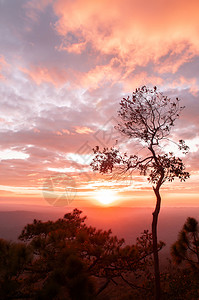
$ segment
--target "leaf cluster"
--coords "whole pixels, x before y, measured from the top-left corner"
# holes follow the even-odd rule
[[[94,150],[95,156],[91,164],[92,169],[101,173],[109,173],[116,172],[121,175],[129,171],[129,173],[138,170],[141,175],[148,175],[148,180],[153,184],[157,184],[161,177],[161,184],[167,181],[172,182],[175,178],[179,178],[180,181],[184,181],[190,177],[189,172],[185,171],[185,166],[181,158],[175,157],[172,153],[160,155],[155,155],[147,156],[144,158],[140,158],[136,155],[127,156],[127,154],[122,155],[117,148],[104,148],[101,152],[97,146]]]

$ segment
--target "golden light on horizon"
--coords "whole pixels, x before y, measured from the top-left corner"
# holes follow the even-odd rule
[[[103,205],[108,205],[116,201],[117,199],[118,201],[118,197],[116,192],[110,189],[103,189],[96,191],[95,195],[95,199]]]

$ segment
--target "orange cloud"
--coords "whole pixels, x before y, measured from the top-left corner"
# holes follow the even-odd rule
[[[154,85],[154,83],[159,86],[161,86],[163,82],[163,79],[159,77],[155,76],[148,76],[146,72],[142,72],[138,74],[137,74],[132,78],[127,79],[124,84],[125,89],[127,90],[131,90],[137,88],[138,86],[149,85]]]
[[[59,136],[62,136],[63,135],[62,132],[58,131],[56,131],[55,134]]]
[[[37,66],[33,66],[29,69],[23,68],[21,68],[21,71],[28,75],[34,81],[39,85],[43,82],[46,82],[51,83],[56,86],[58,87],[63,84],[67,81],[68,76],[66,71],[55,68],[49,68]]]
[[[111,82],[118,82],[122,80],[121,74],[123,71],[124,66],[123,66],[121,61],[116,58],[112,58],[114,59],[111,59],[110,63],[105,65],[98,65],[92,69],[85,73],[76,73],[76,82],[78,83],[80,82],[82,86],[88,88],[88,87],[97,88],[99,84],[100,83],[104,84],[107,80]]]
[[[88,134],[93,132],[94,131],[87,127],[82,127],[76,126],[75,129],[76,132],[80,134]]]
[[[70,131],[66,129],[62,129],[62,131],[63,133],[70,134]]]
[[[150,1],[140,0],[103,0],[99,1],[87,0],[76,0],[72,1],[58,0],[54,4],[54,10],[59,18],[56,24],[56,30],[63,38],[62,48],[70,52],[79,53],[85,49],[85,45],[92,45],[93,49],[104,55],[110,54],[121,59],[128,68],[132,68],[137,65],[146,65],[150,60],[161,65],[160,74],[167,71],[165,64],[170,71],[174,72],[185,62],[189,61],[194,55],[199,53],[199,42],[198,38],[199,22],[198,14],[199,8],[199,2],[195,0],[191,0],[188,2],[184,0],[154,0]],[[72,33],[75,37],[75,44],[67,43],[67,34]],[[174,53],[170,61],[161,59],[171,52]],[[183,55],[180,54],[183,48]]]

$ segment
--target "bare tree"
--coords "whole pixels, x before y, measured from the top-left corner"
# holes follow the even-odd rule
[[[161,205],[160,187],[167,181],[173,181],[176,177],[183,181],[189,178],[189,173],[185,171],[185,167],[181,158],[177,157],[171,152],[165,154],[165,142],[170,143],[169,137],[171,129],[174,125],[184,107],[180,107],[180,100],[177,98],[173,100],[159,92],[156,87],[151,89],[144,86],[138,89],[133,92],[132,97],[123,98],[120,103],[120,109],[118,113],[120,118],[120,122],[116,128],[124,135],[130,139],[134,139],[140,142],[145,150],[145,154],[139,156],[134,154],[129,156],[125,153],[121,154],[119,150],[114,147],[109,149],[105,148],[101,151],[97,145],[94,150],[95,156],[91,164],[93,170],[101,173],[116,172],[117,169],[121,175],[129,171],[138,170],[143,175],[148,175],[148,180],[152,185],[156,198],[156,205],[153,214],[152,226],[153,248],[154,263],[155,285],[155,300],[160,299],[161,295],[158,251],[157,242],[157,229],[158,217]],[[178,144],[179,149],[185,154],[189,151],[183,140],[180,140]]]

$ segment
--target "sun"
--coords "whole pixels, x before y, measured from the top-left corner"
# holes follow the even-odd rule
[[[104,205],[107,205],[112,203],[116,201],[117,200],[117,196],[116,192],[110,189],[101,189],[103,190],[96,191],[95,198],[97,201]]]

